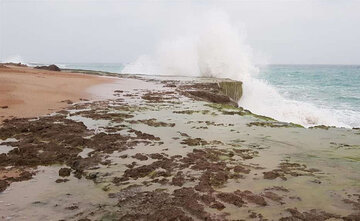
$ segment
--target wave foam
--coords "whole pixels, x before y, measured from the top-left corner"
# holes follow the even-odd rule
[[[198,76],[224,78],[243,81],[244,92],[239,104],[243,107],[257,114],[265,115],[281,121],[297,123],[305,126],[309,126],[322,124],[334,126],[349,127],[348,125],[340,122],[334,117],[330,111],[318,108],[311,104],[286,99],[279,94],[275,88],[265,82],[255,78],[258,70],[254,65],[251,47],[245,43],[245,37],[244,32],[231,24],[229,18],[225,13],[215,10],[193,19],[193,23],[188,25],[191,34],[184,30],[173,39],[163,41],[153,55],[142,55],[134,62],[125,66],[121,73],[190,76]],[[192,24],[198,24],[195,28]]]

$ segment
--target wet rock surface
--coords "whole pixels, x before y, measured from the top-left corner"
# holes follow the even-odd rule
[[[71,170],[72,169],[66,168],[61,168],[59,171],[59,176],[66,177],[66,176],[70,176]]]
[[[138,89],[136,84],[133,89],[119,88],[113,92],[115,98],[99,101],[82,101],[54,114],[31,119],[7,119],[0,127],[0,145],[14,147],[10,151],[0,154],[0,192],[9,193],[19,190],[12,187],[13,183],[32,179],[43,173],[36,168],[59,166],[55,171],[55,177],[50,183],[60,190],[63,186],[67,191],[62,198],[53,193],[47,200],[33,199],[34,205],[46,213],[54,208],[59,220],[337,220],[359,220],[360,203],[356,158],[358,151],[356,144],[358,138],[345,139],[345,135],[330,141],[334,136],[330,134],[318,134],[309,142],[303,137],[307,130],[296,125],[278,122],[273,119],[253,114],[249,111],[236,107],[231,99],[225,95],[218,83],[210,82],[201,83],[178,80],[162,80],[135,76],[131,78],[148,85],[149,89]],[[99,190],[108,201],[97,202],[99,195],[86,208],[81,197],[70,201],[77,193],[70,188],[85,182],[91,196],[90,185]],[[326,130],[311,130],[319,133],[330,133],[333,128]],[[0,212],[8,215],[11,211],[3,208]],[[352,158],[338,157],[349,153]],[[310,151],[305,148],[312,145],[316,147]],[[337,165],[346,166],[346,173]],[[356,134],[353,130],[340,133]],[[309,199],[306,193],[317,199]],[[25,213],[31,209],[18,210]],[[127,76],[121,76],[126,82]],[[333,155],[341,151],[341,155]]]

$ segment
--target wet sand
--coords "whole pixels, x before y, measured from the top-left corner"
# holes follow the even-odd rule
[[[113,82],[113,80],[106,78],[84,74],[59,72],[35,69],[27,67],[8,66],[4,67],[0,67],[0,123],[5,119],[16,117],[35,117],[41,115],[48,114],[66,107],[72,102],[76,102],[82,99],[91,99],[96,96],[88,91],[89,88],[96,85]]]

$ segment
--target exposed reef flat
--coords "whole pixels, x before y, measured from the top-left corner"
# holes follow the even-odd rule
[[[236,105],[233,100],[242,94],[236,90],[242,83],[232,83],[228,86],[223,85],[224,80],[216,79],[121,75],[117,82],[102,86],[111,91],[107,99],[74,103],[69,108],[46,116],[5,120],[0,127],[0,173],[0,219],[50,220],[274,220],[360,220],[360,136],[358,130],[319,127],[307,129],[295,124],[280,122],[270,118],[254,114]]]

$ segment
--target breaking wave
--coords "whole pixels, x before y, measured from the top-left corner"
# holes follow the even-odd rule
[[[337,120],[329,110],[318,108],[311,104],[287,99],[281,96],[276,89],[265,81],[255,78],[259,71],[254,62],[252,49],[246,42],[245,34],[244,30],[232,25],[229,18],[224,12],[215,10],[216,11],[210,11],[193,19],[192,23],[188,25],[188,30],[179,30],[178,35],[169,40],[164,40],[153,54],[140,56],[136,61],[125,66],[121,73],[162,75],[195,76],[225,78],[229,78],[235,80],[239,80],[243,82],[243,97],[239,100],[239,105],[257,114],[268,116],[281,121],[297,123],[306,126],[310,126],[322,124],[327,125],[343,127],[349,127],[349,126]]]

